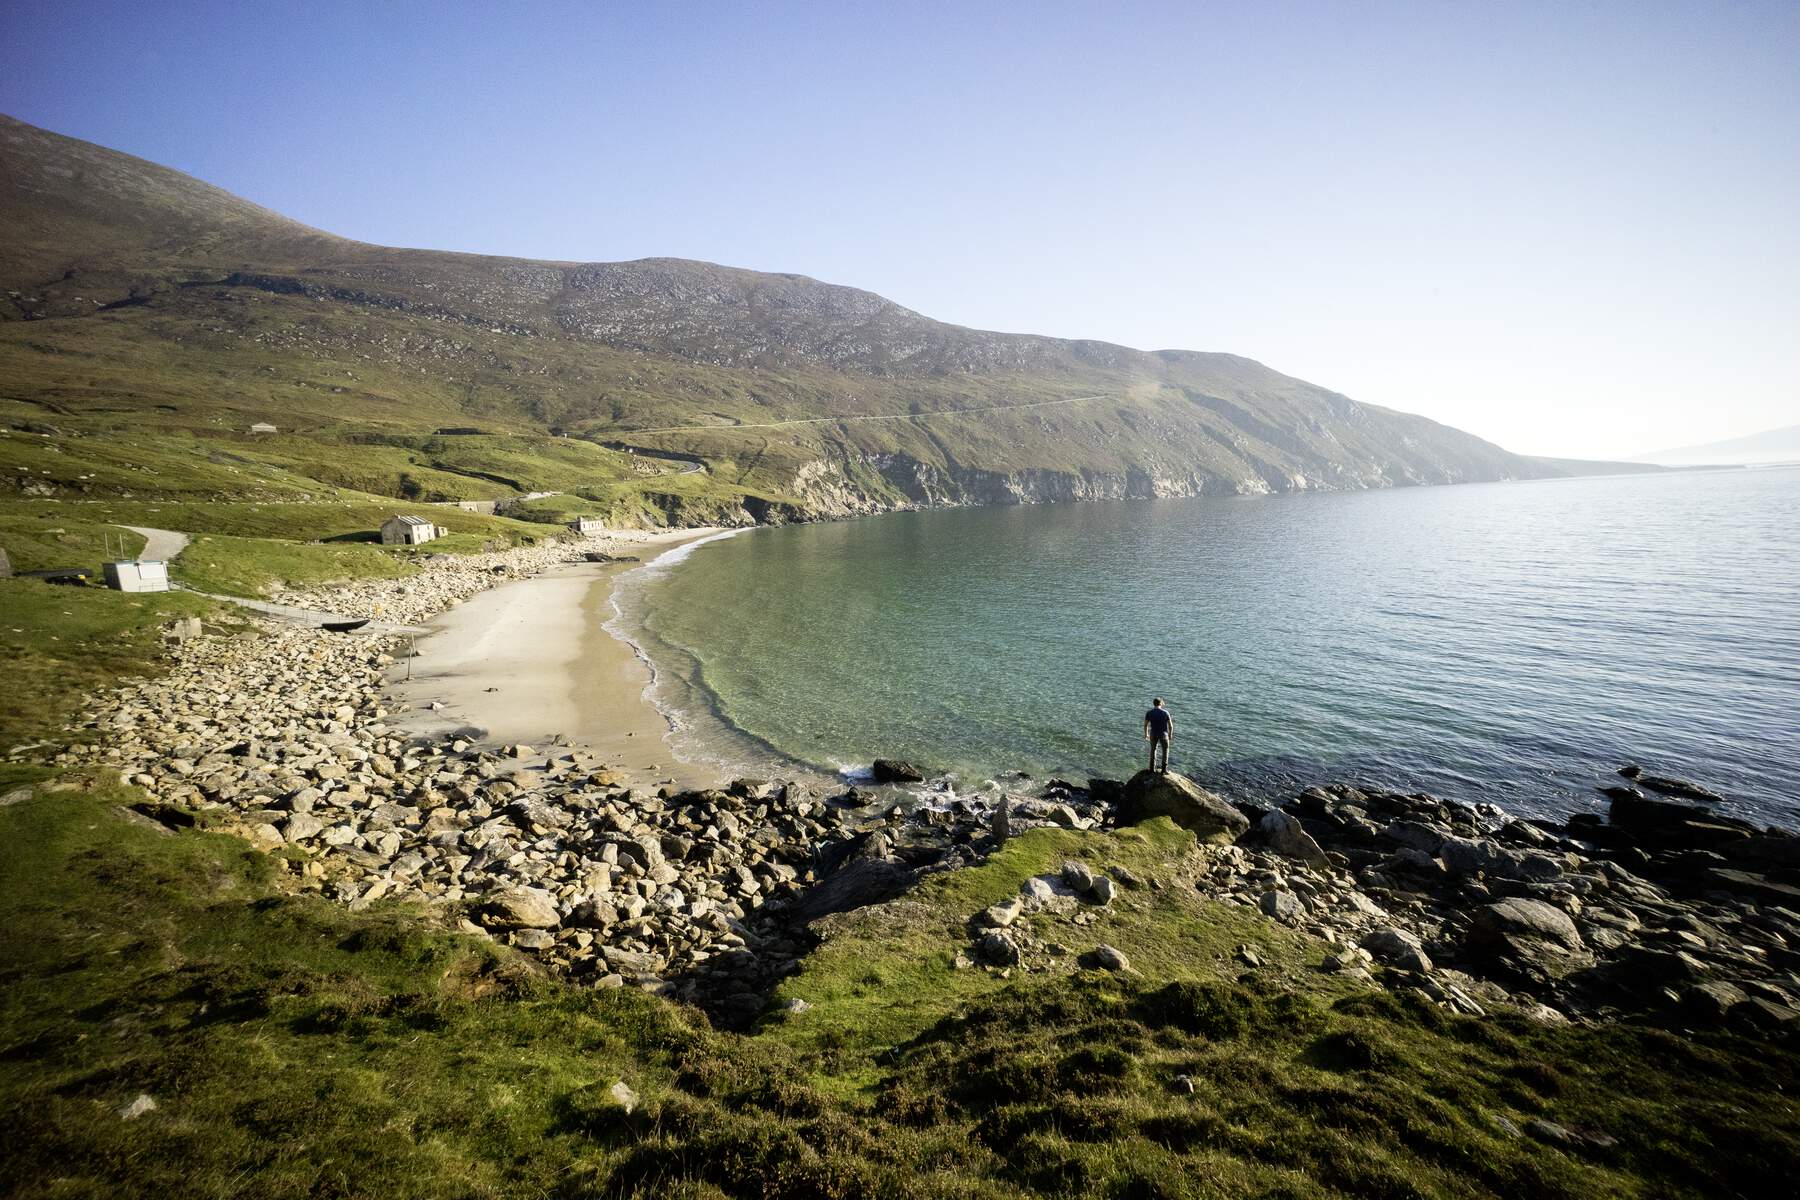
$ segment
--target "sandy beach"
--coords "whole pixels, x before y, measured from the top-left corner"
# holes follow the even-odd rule
[[[613,576],[641,564],[623,563],[571,563],[482,592],[431,620],[407,672],[402,670],[392,691],[406,707],[391,723],[417,734],[460,734],[480,743],[529,745],[541,752],[554,745],[589,749],[629,787],[702,787],[718,783],[711,769],[682,763],[668,744],[669,724],[644,695],[651,673],[629,644],[605,632]],[[648,532],[624,531],[593,539],[588,549],[649,560],[677,546],[718,533],[714,528]]]

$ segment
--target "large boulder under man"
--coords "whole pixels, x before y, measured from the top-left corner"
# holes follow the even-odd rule
[[[1227,801],[1201,787],[1192,780],[1178,773],[1146,770],[1137,773],[1123,786],[1118,805],[1118,824],[1131,824],[1159,816],[1168,816],[1177,824],[1194,832],[1203,841],[1218,844],[1233,844],[1249,827],[1248,819]]]

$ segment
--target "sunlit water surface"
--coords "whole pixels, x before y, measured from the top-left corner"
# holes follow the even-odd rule
[[[1078,779],[1129,774],[1142,761],[1141,716],[1153,694],[1166,697],[1177,719],[1174,766],[1219,785],[1266,797],[1308,783],[1353,779],[1548,814],[1599,807],[1592,786],[1626,760],[1703,782],[1733,799],[1733,811],[1794,825],[1800,803],[1800,469],[1775,469],[1263,498],[1196,499],[937,511],[751,532],[714,541],[620,577],[615,626],[636,640],[658,670],[653,695],[680,723],[679,752],[742,771],[855,768],[879,756],[909,758],[972,783],[1011,769]]]

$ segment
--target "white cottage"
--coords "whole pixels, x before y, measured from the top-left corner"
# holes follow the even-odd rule
[[[250,426],[249,432],[254,435],[259,435],[274,434],[278,432],[277,428],[274,424],[265,422],[259,422]]]
[[[587,536],[598,535],[605,532],[604,522],[600,517],[584,516],[578,516],[571,523],[571,529],[579,535]]]
[[[397,515],[384,522],[381,527],[381,540],[384,545],[419,545],[430,541],[446,532],[432,522],[420,517],[407,515]]]

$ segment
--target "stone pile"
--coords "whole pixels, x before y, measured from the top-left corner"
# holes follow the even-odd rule
[[[532,575],[563,563],[583,561],[584,551],[573,542],[502,550],[484,554],[427,556],[419,573],[395,579],[366,579],[303,591],[279,591],[271,598],[276,601],[355,617],[378,612],[380,621],[396,624],[418,624],[461,601],[502,582]]]
[[[1256,906],[1276,919],[1346,948],[1338,968],[1355,971],[1367,959],[1386,965],[1385,979],[1471,1012],[1484,994],[1571,1015],[1663,1010],[1687,1021],[1800,1031],[1800,902],[1791,880],[1800,861],[1800,839],[1690,805],[1625,796],[1615,799],[1612,820],[1583,814],[1566,823],[1516,820],[1490,805],[1469,806],[1419,795],[1339,785],[1310,789],[1263,820],[1244,844],[1210,850],[1200,887],[1227,901]]]
[[[381,698],[390,656],[377,641],[275,626],[254,637],[203,640],[186,645],[169,676],[124,688],[86,723],[101,738],[60,755],[66,766],[96,761],[169,807],[220,813],[224,824],[266,851],[279,852],[299,885],[360,909],[381,898],[456,906],[478,927],[575,975],[661,988],[670,977],[699,977],[716,991],[754,992],[767,974],[788,970],[801,946],[770,918],[814,880],[818,849],[847,835],[852,814],[794,786],[739,781],[728,790],[653,796],[619,786],[587,752],[514,746],[498,753],[457,741],[420,743],[389,731]]]
[[[1146,884],[1125,868],[1116,866],[1098,870],[1083,862],[1070,859],[1054,873],[1030,877],[1023,882],[1019,894],[975,914],[968,923],[972,941],[969,951],[959,954],[954,963],[960,970],[978,964],[1006,971],[1026,963],[1033,969],[1044,969],[1072,954],[1066,945],[1042,940],[1021,915],[1046,913],[1065,918],[1078,927],[1092,925],[1119,895],[1122,887],[1141,888]],[[1128,960],[1114,947],[1100,944],[1078,960],[1081,965],[1116,971],[1130,971]]]

